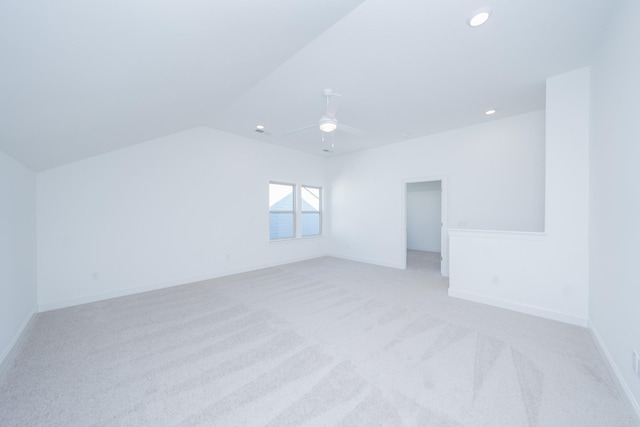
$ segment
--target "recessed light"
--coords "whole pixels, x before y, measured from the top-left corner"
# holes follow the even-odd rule
[[[492,115],[496,113],[496,110],[494,109],[490,109],[486,111],[485,114],[488,115]]]
[[[491,10],[488,8],[484,8],[482,9],[476,10],[467,22],[470,26],[475,27],[479,26],[483,24],[490,18],[491,14]]]
[[[265,126],[263,125],[257,125],[255,129],[255,132],[262,133],[266,132],[265,131]]]

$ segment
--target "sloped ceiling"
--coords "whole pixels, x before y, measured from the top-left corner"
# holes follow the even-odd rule
[[[324,156],[345,153],[544,108],[545,77],[586,66],[615,0],[493,0],[489,1],[377,0],[255,0],[187,1],[165,0],[92,2],[81,0],[66,0],[35,2],[7,0],[0,5],[1,94],[0,99],[0,149],[35,170],[43,170],[197,126],[209,126],[231,133]],[[322,141],[320,131],[314,128],[283,136],[285,131],[317,123],[325,108],[322,90],[329,87],[342,95],[338,121],[367,131],[365,136],[353,136],[340,131]],[[472,28],[465,23],[474,10],[489,6],[493,16],[484,26]],[[489,107],[499,110],[493,117],[483,115]],[[254,132],[257,124],[265,125],[266,133]]]

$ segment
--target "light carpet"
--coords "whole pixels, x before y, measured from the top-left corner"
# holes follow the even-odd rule
[[[109,426],[113,425],[318,426],[634,426],[632,415],[586,329],[447,297],[447,280],[439,275],[439,254],[410,251],[408,269],[403,271],[328,257],[39,314],[14,362],[0,383],[0,426]]]

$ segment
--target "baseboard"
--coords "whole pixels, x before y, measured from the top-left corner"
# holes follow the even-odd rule
[[[22,345],[34,318],[37,313],[37,306],[34,305],[18,329],[7,347],[2,352],[0,355],[0,379],[11,365]]]
[[[628,403],[632,409],[635,416],[635,420],[640,426],[640,404],[636,399],[625,380],[614,359],[608,350],[605,343],[591,319],[588,320],[588,328],[600,352],[607,362],[612,373],[626,396]]]
[[[195,277],[187,277],[175,280],[150,284],[95,294],[74,298],[39,304],[38,308],[39,312],[45,312],[85,304],[142,293],[181,285],[195,282],[211,278],[212,277],[203,277],[197,276]]]
[[[159,282],[123,289],[80,297],[39,304],[38,311],[43,312],[96,302],[116,298],[188,284],[201,281],[239,274],[262,269],[275,267],[302,261],[319,258],[328,255],[324,254],[292,259],[282,262],[267,263],[248,266],[243,268],[231,269],[196,275],[186,276],[176,279],[164,282]]]
[[[588,327],[587,319],[567,313],[559,312],[506,300],[497,299],[463,291],[454,290],[450,288],[447,294],[451,297],[472,301],[522,313],[544,318],[583,327]]]
[[[380,262],[380,261],[363,258],[353,257],[337,254],[329,254],[328,256],[335,258],[351,261],[363,263],[397,269],[403,269],[406,267],[398,263],[394,263]]]

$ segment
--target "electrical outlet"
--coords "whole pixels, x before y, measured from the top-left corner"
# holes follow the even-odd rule
[[[94,281],[98,281],[99,279],[99,272],[93,272],[91,276],[91,279]]]

